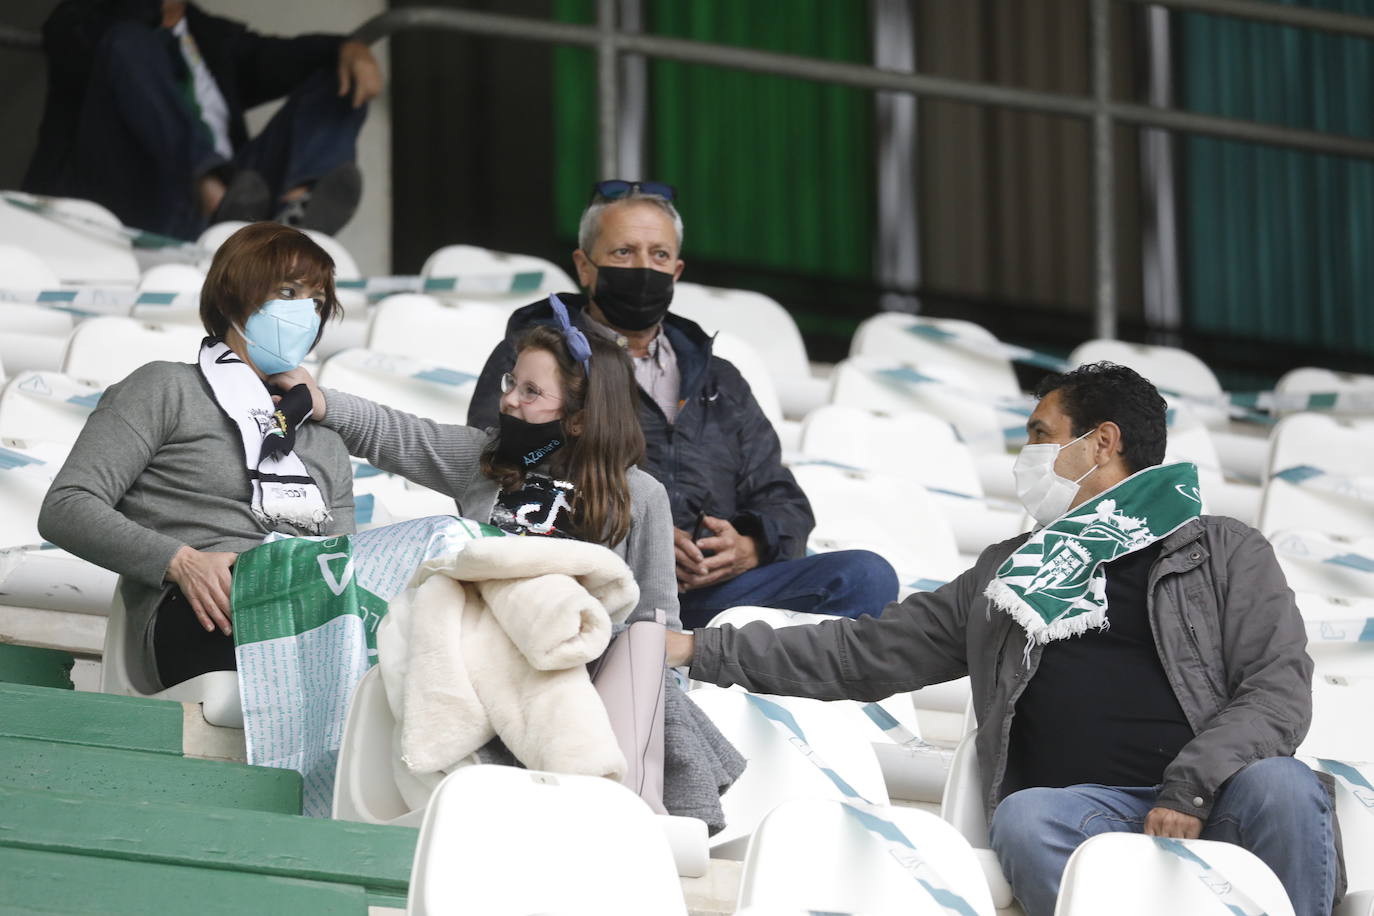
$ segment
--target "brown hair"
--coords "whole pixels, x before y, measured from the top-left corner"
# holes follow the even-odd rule
[[[293,280],[324,291],[324,299],[317,308],[322,324],[343,313],[335,292],[333,259],[319,244],[299,230],[273,222],[256,222],[243,227],[231,235],[216,251],[201,291],[200,314],[205,331],[214,337],[223,338],[231,326],[240,326],[266,302],[274,298],[273,291],[284,280]]]
[[[571,481],[574,487],[573,516],[578,538],[614,546],[628,535],[632,517],[627,472],[645,458],[645,441],[639,424],[637,386],[630,360],[622,348],[598,335],[588,335],[591,351],[589,373],[573,359],[559,330],[538,324],[522,332],[515,345],[516,355],[528,349],[546,350],[556,358],[563,398],[562,417],[568,444],[550,456],[548,472],[553,476]],[[485,451],[480,462],[484,474],[507,490],[522,480],[525,471],[496,457],[496,440]]]

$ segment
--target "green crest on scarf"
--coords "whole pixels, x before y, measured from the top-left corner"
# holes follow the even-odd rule
[[[1003,563],[984,593],[996,607],[1012,615],[1026,630],[1030,643],[1043,643],[1107,626],[1106,577],[1101,565],[1148,545],[1169,534],[1200,514],[1201,502],[1195,465],[1182,462],[1144,469],[1080,505],[1036,533]]]

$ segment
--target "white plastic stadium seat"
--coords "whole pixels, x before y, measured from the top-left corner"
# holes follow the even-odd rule
[[[104,388],[75,380],[61,373],[30,371],[17,374],[0,387],[0,440],[17,439],[32,442],[60,443],[69,446],[74,443],[99,399]]]
[[[1005,454],[1008,437],[1024,439],[1024,425],[1031,408],[1028,400],[1019,395],[995,395],[961,372],[957,365],[929,364],[917,368],[888,357],[865,355],[850,356],[836,364],[831,376],[831,403],[892,415],[918,411],[941,417],[955,427],[961,440],[975,453]]]
[[[122,597],[116,587],[109,611],[102,661],[100,691],[104,693],[197,703],[201,703],[205,720],[213,726],[243,729],[243,719],[237,671],[218,671],[206,673],[156,693],[144,693],[134,686],[128,673],[127,632],[127,619]]]
[[[4,368],[0,373],[0,378],[5,377],[6,370],[12,376],[27,370],[57,370],[74,324],[71,313],[42,305],[0,301],[0,363]]]
[[[722,331],[717,334],[712,351],[714,355],[730,362],[739,372],[749,386],[762,411],[781,438],[784,434],[783,410],[779,397],[778,387],[766,364],[762,354],[743,338],[729,332]]]
[[[121,316],[99,316],[84,320],[76,327],[68,341],[62,364],[62,372],[72,378],[104,387],[122,380],[141,365],[160,360],[188,363],[196,360],[204,333],[201,328],[175,324],[152,324]]]
[[[1266,534],[1289,528],[1311,529],[1327,533],[1357,537],[1374,536],[1374,481],[1369,456],[1374,454],[1374,425],[1309,413],[1299,413],[1284,418],[1276,426],[1270,438],[1267,479],[1259,511],[1257,527]]]
[[[215,253],[222,244],[235,232],[250,224],[243,221],[225,221],[208,226],[198,238],[196,243],[205,253],[205,257],[198,266],[202,269],[208,269]]]
[[[475,302],[447,305],[431,295],[397,294],[382,299],[373,310],[366,345],[369,350],[439,363],[478,376],[492,351],[504,339],[510,311],[488,303]]]
[[[903,313],[885,312],[867,319],[857,329],[851,342],[850,355],[889,359],[958,381],[964,387],[996,397],[1018,397],[1021,393],[1012,363],[997,348],[999,343],[994,335],[976,323],[957,319],[919,317]]]
[[[960,559],[953,528],[923,487],[909,479],[822,464],[794,464],[790,469],[812,505],[817,523],[808,540],[808,549],[817,552],[844,549],[869,549],[883,556],[894,566],[901,585],[924,591],[955,578],[966,566]]]
[[[58,215],[43,215],[0,200],[0,243],[23,247],[40,257],[62,284],[134,287],[139,277],[139,267],[128,240],[112,233],[62,220]],[[119,219],[96,203],[71,199],[44,198],[56,211],[112,228],[120,227]],[[25,194],[5,192],[24,201],[35,202],[39,199]]]
[[[1285,529],[1272,532],[1269,537],[1289,585],[1295,592],[1309,592],[1333,597],[1374,598],[1374,535],[1360,536],[1342,536],[1301,529]]]
[[[478,374],[464,372],[448,366],[364,349],[344,350],[329,358],[320,368],[318,379],[322,386],[336,388],[402,410],[443,423],[465,423],[468,406]]]
[[[0,288],[17,291],[38,291],[56,288],[60,282],[57,274],[42,257],[21,244],[0,243]]]
[[[698,323],[708,335],[723,331],[742,339],[758,353],[767,369],[780,396],[783,410],[789,417],[800,418],[827,400],[829,387],[827,381],[813,377],[800,331],[790,313],[775,300],[763,294],[747,290],[710,287],[688,282],[677,282],[670,311]]]
[[[1374,416],[1374,375],[1339,372],[1323,368],[1309,367],[1292,369],[1279,378],[1274,387],[1275,394],[1286,395],[1327,394],[1332,393],[1354,395],[1358,405],[1350,409],[1337,405],[1327,408],[1332,414]]]
[[[1182,400],[1193,408],[1208,426],[1216,427],[1225,426],[1228,417],[1223,389],[1212,370],[1196,356],[1179,348],[1138,344],[1118,340],[1094,339],[1082,343],[1071,352],[1067,362],[1074,366],[1101,361],[1107,361],[1131,368],[1150,381],[1171,401]]]
[[[670,847],[647,804],[627,788],[607,779],[492,766],[471,766],[450,773],[436,792],[420,830],[407,905],[408,914],[482,913],[492,916],[524,916],[535,913],[593,913],[626,916],[687,914]]]
[[[577,284],[556,264],[535,256],[500,252],[469,245],[448,245],[433,252],[422,266],[421,273],[425,278],[458,278],[451,295],[462,298],[478,297],[483,299],[504,300],[514,304],[530,303],[551,292],[570,292],[578,290]],[[448,293],[430,290],[447,299]],[[464,278],[475,284],[470,286],[463,282]]]
[[[976,731],[970,731],[956,749],[941,805],[941,817],[955,828],[971,846],[982,868],[995,905],[1000,910],[1012,905],[1012,891],[990,846],[987,817],[983,801],[983,792],[975,747]]]
[[[950,749],[963,737],[970,689],[968,677],[955,681],[890,696],[877,703],[915,737],[941,743],[917,750],[904,747],[886,735],[869,718],[860,702],[832,701],[829,705],[837,709],[848,709],[856,731],[867,735],[880,766],[889,797],[912,801],[937,802],[941,799],[950,764]],[[815,624],[840,618],[828,615],[759,607],[739,606],[722,611],[710,620],[706,626],[715,627],[727,624],[738,628],[757,621],[776,628]]]
[[[689,699],[696,703],[749,762],[743,774],[721,797],[727,825],[711,839],[711,858],[741,859],[746,852],[747,840],[765,815],[779,803],[793,798],[812,797],[840,800],[845,797],[835,784],[751,703],[746,692],[703,686],[688,692]],[[816,754],[861,796],[876,804],[887,804],[889,800],[879,765],[869,742],[869,734],[854,721],[850,710],[808,698],[766,697],[794,716]]]
[[[175,302],[166,303],[138,303],[133,306],[130,315],[137,319],[162,323],[173,322],[201,327],[201,320],[199,312],[199,295],[204,284],[205,274],[203,269],[184,263],[163,263],[150,267],[144,271],[138,285],[139,292],[178,294]]]
[[[1367,721],[1370,709],[1374,707],[1374,674],[1357,675],[1334,673],[1317,658],[1318,669],[1314,675],[1312,688],[1313,718],[1307,734],[1297,752],[1305,756],[1361,761],[1374,761],[1374,734],[1360,724]],[[1366,643],[1361,649],[1367,656],[1371,651]]]
[[[894,857],[893,847],[869,829],[840,801],[810,798],[787,801],[777,806],[763,819],[750,841],[740,881],[738,906],[761,912],[891,914],[895,916],[944,916],[951,912],[989,916],[996,912],[979,864],[966,840],[936,815],[920,810],[888,806],[869,813],[896,828],[912,847],[910,861],[917,863],[910,872]]]
[[[972,452],[958,439],[953,427],[944,419],[916,410],[890,416],[875,414],[850,405],[827,405],[810,412],[803,424],[800,453],[807,458],[913,479],[925,487],[951,523],[961,553],[976,554],[989,545],[1019,533],[1024,512],[1018,505],[988,505]]]
[[[1123,916],[1150,916],[1221,912],[1254,912],[1247,903],[1270,916],[1292,916],[1294,910],[1276,874],[1256,856],[1236,844],[1203,840],[1166,840],[1133,833],[1102,833],[1087,840],[1072,853],[1063,873],[1056,916],[1100,916],[1105,913]]]

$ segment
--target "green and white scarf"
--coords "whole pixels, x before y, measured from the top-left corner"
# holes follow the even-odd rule
[[[1012,616],[1027,632],[1029,646],[1108,627],[1104,563],[1154,543],[1200,515],[1201,502],[1195,465],[1182,462],[1144,469],[1075,508],[1037,532],[1003,563],[983,593],[994,605]]]

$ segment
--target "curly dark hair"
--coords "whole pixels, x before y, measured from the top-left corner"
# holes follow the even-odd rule
[[[1052,374],[1043,379],[1036,391],[1036,397],[1041,399],[1058,390],[1062,409],[1071,420],[1073,436],[1081,436],[1101,423],[1111,421],[1121,430],[1121,453],[1131,474],[1163,462],[1167,442],[1166,403],[1153,384],[1135,371],[1125,366],[1103,361],[1083,365],[1065,373]]]

